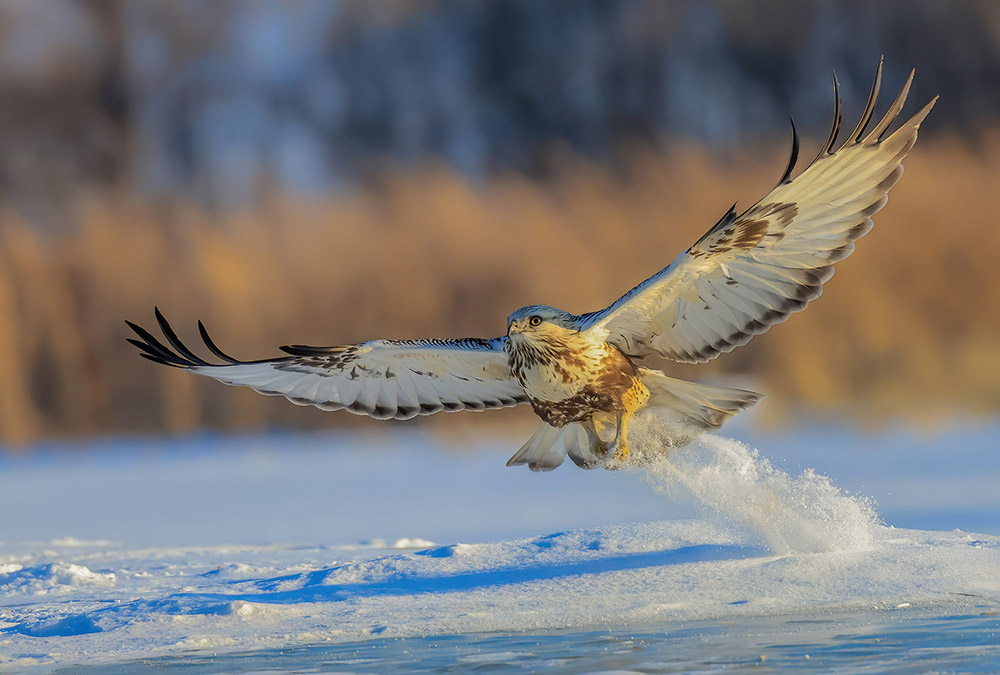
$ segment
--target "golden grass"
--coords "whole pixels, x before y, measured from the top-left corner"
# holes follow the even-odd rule
[[[749,154],[718,160],[696,149],[676,149],[668,158],[638,155],[619,176],[582,161],[562,158],[552,179],[540,184],[511,173],[475,186],[445,167],[432,164],[387,176],[374,187],[320,201],[272,197],[262,209],[216,216],[184,203],[158,204],[127,195],[90,195],[79,200],[78,223],[59,236],[41,236],[8,211],[0,216],[0,441],[15,443],[46,437],[154,430],[334,425],[358,419],[345,413],[325,414],[151,365],[125,344],[124,317],[150,324],[153,304],[160,306],[182,334],[195,342],[194,320],[204,319],[223,348],[245,358],[272,355],[278,343],[348,343],[374,337],[491,336],[503,333],[506,313],[524,304],[546,303],[577,312],[597,309],[666,264],[698,237],[738,198],[745,207],[772,186],[785,158]],[[814,416],[849,415],[867,422],[901,416],[995,413],[1000,407],[1000,278],[996,273],[1000,235],[993,201],[1000,181],[1000,136],[989,137],[971,149],[956,140],[921,141],[906,164],[906,173],[868,236],[809,310],[705,367],[667,366],[669,372],[692,379],[741,373],[770,396],[764,410],[773,420],[804,411]]]

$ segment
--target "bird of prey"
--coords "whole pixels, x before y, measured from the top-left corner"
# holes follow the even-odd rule
[[[764,198],[738,215],[733,207],[708,232],[670,264],[602,310],[578,315],[544,305],[525,306],[509,315],[505,336],[488,339],[373,340],[353,345],[323,347],[283,346],[284,356],[254,361],[236,360],[218,348],[199,321],[201,338],[220,363],[207,362],[184,345],[158,310],[154,313],[169,347],[138,325],[127,322],[140,339],[128,339],[146,359],[326,410],[343,410],[380,419],[404,420],[443,411],[480,410],[530,404],[544,424],[507,463],[539,471],[555,469],[567,455],[581,468],[616,467],[629,455],[628,428],[631,417],[642,408],[658,408],[675,419],[679,432],[667,445],[683,445],[700,432],[720,427],[728,418],[762,398],[758,393],[679,380],[637,364],[642,358],[656,354],[681,363],[702,363],[742,345],[816,299],[833,273],[833,264],[852,254],[855,240],[870,232],[873,215],[887,203],[887,193],[904,172],[901,163],[916,141],[919,126],[937,98],[890,133],[907,97],[913,72],[884,116],[868,134],[883,74],[880,62],[861,121],[835,151],[841,119],[839,85],[834,74],[835,111],[830,135],[815,159],[792,179],[799,146],[793,123],[792,154],[780,181]]]

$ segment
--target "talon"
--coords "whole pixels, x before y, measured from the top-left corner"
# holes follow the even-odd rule
[[[615,460],[619,462],[624,462],[629,456],[630,452],[627,440],[620,438],[610,444],[612,445],[606,449],[606,452],[611,455],[611,459]]]

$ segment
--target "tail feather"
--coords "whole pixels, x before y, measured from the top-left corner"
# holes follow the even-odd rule
[[[507,467],[526,464],[533,471],[550,471],[561,465],[567,455],[578,466],[585,469],[592,469],[601,465],[603,455],[599,453],[604,444],[587,427],[579,423],[571,423],[559,428],[544,424],[540,428],[507,463]]]
[[[682,417],[682,421],[702,430],[717,429],[736,413],[760,401],[765,396],[752,391],[694,383],[669,377],[659,371],[644,368],[640,368],[640,379],[649,390],[651,395],[646,407],[662,407],[670,409]]]

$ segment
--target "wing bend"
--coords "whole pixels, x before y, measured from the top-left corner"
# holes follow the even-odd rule
[[[919,126],[938,99],[934,99],[891,134],[887,132],[900,114],[914,76],[912,72],[888,111],[867,136],[862,137],[873,117],[883,69],[880,61],[868,101],[859,123],[843,144],[834,152],[841,121],[839,85],[834,74],[835,111],[831,133],[817,157],[793,180],[791,176],[799,147],[793,124],[793,150],[788,166],[776,188],[739,216],[732,208],[716,225],[668,267],[641,283],[606,309],[577,317],[581,329],[597,328],[607,330],[607,339],[631,356],[640,357],[656,353],[680,362],[704,362],[742,345],[821,295],[823,284],[833,276],[833,264],[852,254],[855,242],[874,226],[870,217],[886,205],[888,192],[903,173],[902,161],[916,141]]]
[[[254,361],[241,361],[230,356],[217,347],[200,320],[198,326],[205,347],[224,363],[211,363],[196,355],[179,338],[159,310],[155,309],[156,320],[169,346],[163,344],[148,331],[131,322],[126,322],[140,339],[127,338],[128,342],[140,350],[140,356],[161,364],[208,376],[230,385],[248,386],[263,394],[284,396],[298,405],[312,405],[325,410],[344,410],[378,419],[409,419],[442,411],[481,410],[513,406],[528,402],[524,391],[510,373],[505,350],[506,338],[483,339],[473,338],[442,340],[375,340],[353,345],[327,347],[289,346],[280,347],[288,356]]]

